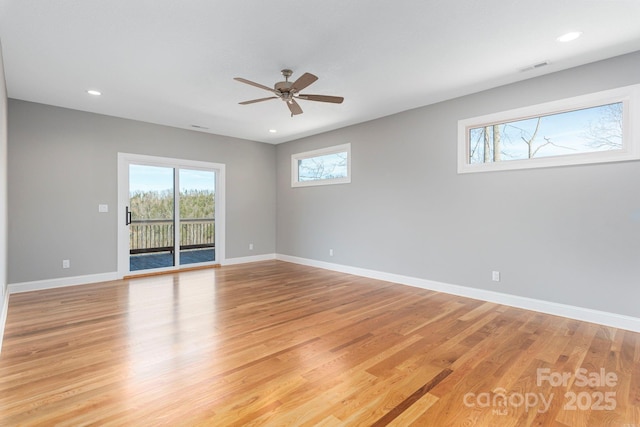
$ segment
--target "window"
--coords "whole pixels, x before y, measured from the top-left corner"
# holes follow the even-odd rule
[[[543,104],[459,121],[458,126],[458,172],[463,173],[618,161],[640,159],[639,145],[632,140],[631,129],[640,123],[638,119],[640,85],[631,86]]]
[[[350,165],[351,161],[350,144],[341,145],[325,148],[292,155],[292,187],[350,183],[351,179]]]

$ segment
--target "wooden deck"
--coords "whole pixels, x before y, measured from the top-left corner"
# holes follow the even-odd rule
[[[159,253],[148,253],[134,254],[130,255],[130,272],[149,269],[169,267],[174,266],[174,257],[172,253],[168,252],[163,252]],[[214,261],[215,257],[215,249],[198,249],[194,250],[184,250],[180,251],[180,265],[184,265],[197,263],[210,262]]]
[[[407,426],[640,426],[640,334],[370,279],[276,261],[271,261],[175,274],[11,295],[0,366],[0,425],[203,426],[249,425],[292,426],[384,425]],[[583,385],[578,373],[615,375],[616,383]],[[566,372],[570,377],[565,385],[553,383]]]

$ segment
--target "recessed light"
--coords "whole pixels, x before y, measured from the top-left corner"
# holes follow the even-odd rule
[[[87,93],[94,96],[100,96],[102,93],[100,91],[94,90],[87,90]]]
[[[575,40],[581,36],[583,32],[579,32],[578,31],[574,32],[570,32],[565,34],[557,38],[557,41],[562,42],[567,42]]]
[[[271,133],[275,133],[278,131],[275,129],[269,129],[269,132]]]

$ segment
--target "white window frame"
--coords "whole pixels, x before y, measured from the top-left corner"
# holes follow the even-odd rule
[[[351,143],[345,144],[294,154],[291,157],[291,183],[292,187],[303,187],[324,185],[343,184],[351,182]],[[299,168],[298,164],[300,160],[316,157],[345,152],[347,153],[347,176],[345,177],[328,179],[321,179],[305,181],[299,181]]]
[[[636,160],[640,159],[640,142],[634,140],[640,127],[640,84],[638,84],[540,104],[466,119],[458,121],[458,174],[470,173],[573,165]],[[621,149],[558,156],[473,164],[469,160],[469,131],[475,128],[549,115],[588,108],[619,102],[623,102],[623,145]]]

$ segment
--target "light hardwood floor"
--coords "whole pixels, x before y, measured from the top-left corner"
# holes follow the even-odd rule
[[[269,261],[176,274],[11,295],[0,366],[0,424],[4,426],[29,425],[223,426],[227,425],[522,426],[640,426],[640,334],[465,298],[277,261]],[[609,384],[581,385],[583,374],[575,375],[580,367],[585,377],[609,374]],[[566,385],[552,383],[544,378],[556,379],[566,374]]]

